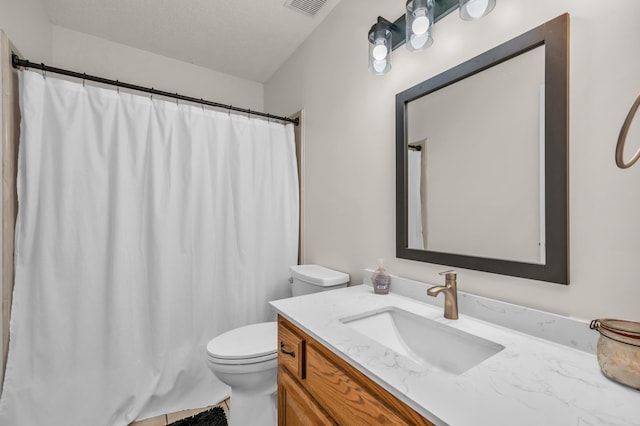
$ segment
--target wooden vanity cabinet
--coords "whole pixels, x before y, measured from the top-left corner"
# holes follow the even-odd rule
[[[335,354],[282,317],[278,316],[278,426],[310,425],[434,425]]]

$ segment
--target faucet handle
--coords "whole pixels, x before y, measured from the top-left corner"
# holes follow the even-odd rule
[[[454,270],[447,270],[449,271],[440,272],[439,275],[445,275],[445,278],[448,279],[455,279],[457,275],[457,272]]]
[[[448,287],[453,287],[455,291],[457,287],[456,281],[457,275],[456,271],[452,270],[441,272],[440,271],[439,275],[445,275],[445,285]]]

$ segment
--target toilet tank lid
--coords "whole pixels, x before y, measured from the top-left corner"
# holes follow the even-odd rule
[[[306,282],[325,287],[348,283],[350,278],[348,274],[330,269],[322,266],[310,264],[312,265],[295,265],[290,267],[292,277]]]

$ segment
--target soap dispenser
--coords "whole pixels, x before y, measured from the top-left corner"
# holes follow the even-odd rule
[[[388,294],[390,287],[391,282],[391,278],[389,274],[385,270],[383,264],[383,259],[379,259],[379,265],[372,276],[372,282],[375,294]]]

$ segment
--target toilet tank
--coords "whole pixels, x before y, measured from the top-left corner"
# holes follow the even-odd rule
[[[349,275],[345,273],[337,271],[317,265],[295,265],[290,267],[292,288],[292,295],[296,296],[346,287],[350,279]]]

